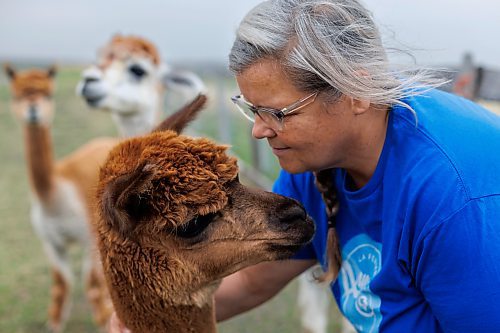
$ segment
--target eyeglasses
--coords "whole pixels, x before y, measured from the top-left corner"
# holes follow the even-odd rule
[[[246,118],[252,122],[254,122],[257,115],[268,125],[272,128],[279,131],[283,130],[283,121],[284,117],[292,113],[305,107],[314,102],[319,92],[315,92],[279,110],[277,109],[256,106],[246,100],[243,95],[232,96],[231,99],[238,109]]]

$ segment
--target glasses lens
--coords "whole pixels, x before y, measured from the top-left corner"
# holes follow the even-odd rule
[[[276,130],[282,130],[282,123],[271,110],[270,110],[263,109],[259,110],[258,115],[267,125]]]
[[[244,101],[242,96],[240,94],[239,96],[235,96],[230,99],[233,101],[237,108],[245,117],[246,118],[252,122],[255,122],[255,114],[253,111],[253,107],[249,105]]]
[[[235,96],[231,98],[231,99],[235,104],[240,112],[249,120],[254,123],[256,116],[260,117],[266,124],[277,130],[282,130],[282,124],[280,120],[273,112],[273,110],[262,108],[257,108],[252,105],[246,101],[244,99],[242,95],[238,95],[240,96]]]

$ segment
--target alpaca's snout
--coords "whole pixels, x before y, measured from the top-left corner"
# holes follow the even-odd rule
[[[286,198],[283,204],[279,205],[273,214],[273,226],[283,232],[288,233],[291,238],[295,239],[299,242],[308,242],[314,234],[315,230],[315,226],[312,220],[308,215],[302,205],[295,200]]]
[[[280,206],[280,208],[277,212],[278,217],[280,221],[279,220],[280,223],[291,224],[298,222],[296,221],[301,221],[306,219],[307,215],[305,209],[300,205],[293,203],[292,204],[288,204],[285,206]]]
[[[92,67],[84,71],[81,81],[78,84],[76,90],[77,94],[83,97],[89,105],[89,106],[96,107],[105,95],[102,80],[102,72],[96,68]]]

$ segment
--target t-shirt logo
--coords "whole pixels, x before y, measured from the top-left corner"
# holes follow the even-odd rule
[[[342,310],[345,315],[359,332],[368,332],[372,333],[379,332],[379,327],[382,317],[380,310],[381,301],[379,296],[375,295],[370,289],[370,282],[379,272],[381,268],[381,244],[375,241],[365,234],[360,234],[349,240],[342,250],[343,261],[339,276],[338,282],[340,289]]]

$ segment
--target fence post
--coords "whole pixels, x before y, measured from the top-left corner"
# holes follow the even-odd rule
[[[217,115],[218,121],[218,137],[220,141],[226,144],[232,144],[231,123],[228,110],[227,111],[226,95],[224,87],[225,82],[223,78],[222,80],[218,80],[217,87],[217,93],[218,99],[217,103],[218,117]]]

